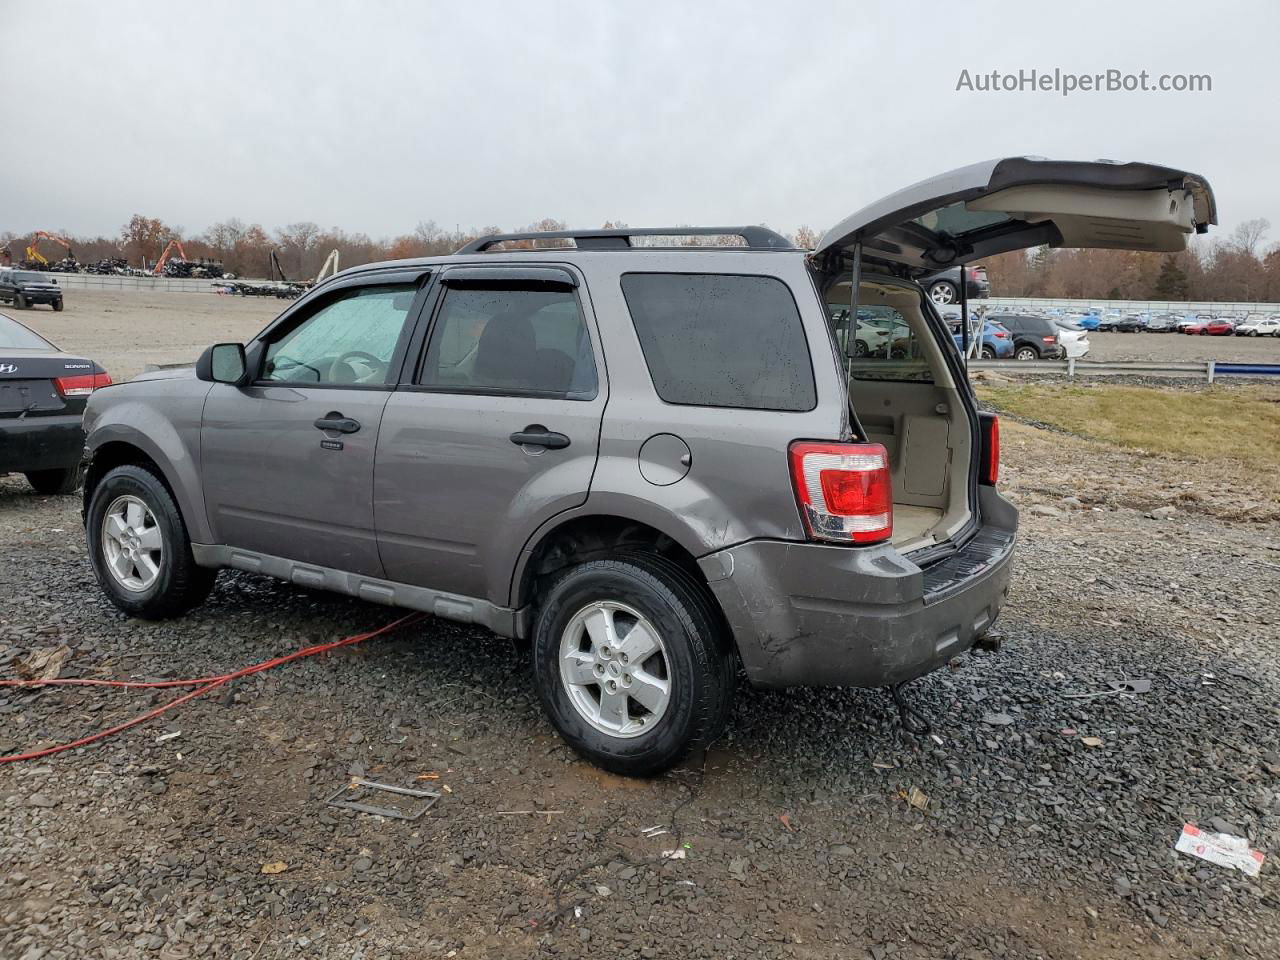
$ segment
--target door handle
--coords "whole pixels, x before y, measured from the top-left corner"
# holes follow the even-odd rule
[[[528,426],[522,431],[513,432],[510,436],[511,442],[518,445],[539,446],[550,449],[561,449],[570,445],[570,438],[565,434],[549,431],[543,426],[539,424],[533,424]]]
[[[343,416],[336,412],[331,412],[314,421],[314,426],[321,430],[350,434],[360,431],[361,425],[358,421]]]

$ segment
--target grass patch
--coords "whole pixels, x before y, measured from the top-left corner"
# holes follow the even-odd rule
[[[1274,469],[1280,466],[1280,385],[1188,388],[1137,387],[1098,383],[1075,385],[1049,384],[977,385],[979,397],[995,409],[1091,438],[1125,447],[1197,459],[1233,459],[1252,465]]]

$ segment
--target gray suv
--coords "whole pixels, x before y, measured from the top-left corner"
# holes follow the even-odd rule
[[[536,686],[552,724],[579,753],[610,770],[645,776],[665,769],[722,729],[739,672],[755,686],[832,685],[895,686],[927,673],[971,647],[996,618],[1007,596],[1017,513],[997,492],[998,422],[978,410],[949,331],[916,280],[945,266],[1041,243],[1174,250],[1214,219],[1212,193],[1201,178],[1162,166],[1010,159],[974,165],[915,186],[847,218],[807,254],[765,228],[606,230],[484,237],[450,256],[351,268],[309,291],[248,344],[215,344],[192,369],[158,371],[94,393],[87,409],[86,531],[100,587],[122,611],[145,618],[177,616],[204,600],[220,567],[244,570],[483,626],[531,643]],[[872,354],[854,349],[870,322],[892,342]],[[732,238],[718,246],[675,246],[674,235]]]

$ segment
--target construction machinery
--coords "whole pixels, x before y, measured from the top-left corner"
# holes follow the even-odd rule
[[[181,241],[175,237],[170,239],[156,263],[152,271],[154,275],[159,276],[163,275],[165,267],[175,250],[182,261],[188,260]]]
[[[59,236],[43,230],[36,230],[33,235],[31,243],[26,247],[25,258],[18,265],[22,269],[58,272],[77,272],[79,267],[70,244],[67,240]],[[66,251],[66,256],[52,263],[37,249],[41,240],[47,240],[63,247]]]

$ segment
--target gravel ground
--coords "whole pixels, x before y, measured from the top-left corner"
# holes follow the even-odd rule
[[[1280,850],[1280,542],[1273,515],[1236,514],[1225,498],[1181,496],[1189,466],[1009,423],[1004,432],[1006,487],[1025,513],[1017,570],[1000,653],[970,655],[908,689],[937,738],[906,735],[882,691],[741,692],[727,735],[712,750],[657,781],[630,781],[600,773],[564,749],[540,713],[524,653],[480,630],[431,619],[365,645],[268,671],[88,749],[0,768],[0,957],[633,957],[1110,958],[1275,957],[1280,949],[1280,875],[1270,859],[1258,880],[1172,852],[1184,820],[1232,831],[1274,857]],[[155,625],[127,620],[99,596],[86,563],[76,500],[38,497],[15,478],[0,481],[0,670],[15,655],[64,643],[73,649],[62,675],[152,678],[210,675],[389,622],[389,610],[249,576],[224,573],[210,602],[181,621]],[[67,688],[0,694],[0,755],[76,738],[166,701],[173,694]],[[388,820],[326,807],[322,801],[357,775],[441,789],[442,799],[419,821]],[[1118,679],[1150,679],[1150,693],[1076,698]],[[903,799],[914,786],[930,798],[923,812]],[[1143,515],[1159,505],[1176,506],[1169,520]]]

